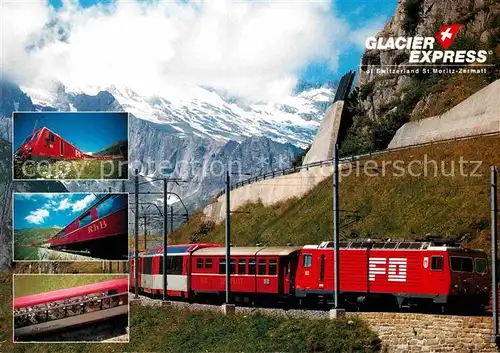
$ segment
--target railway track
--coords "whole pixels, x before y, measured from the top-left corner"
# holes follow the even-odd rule
[[[260,307],[240,306],[238,303],[235,308],[235,313],[243,315],[260,315],[287,318],[320,319],[330,319],[330,312],[326,310],[298,309],[289,309],[265,307]],[[169,300],[169,305],[174,308],[195,311],[204,311],[221,312],[221,308],[220,304],[190,303],[183,301],[175,301]],[[139,295],[139,299],[134,299],[135,295],[129,292],[129,302],[134,303],[138,303],[144,306],[162,306],[162,300],[143,295]],[[492,315],[488,312],[476,315],[454,313],[442,313],[434,312],[430,313],[422,312],[415,312],[403,310],[397,311],[390,311],[390,313],[440,315],[446,316],[451,315],[461,317],[487,317]],[[356,317],[361,314],[372,313],[389,313],[386,311],[346,311],[346,317]]]

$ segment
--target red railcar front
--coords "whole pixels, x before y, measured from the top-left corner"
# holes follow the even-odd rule
[[[363,241],[345,242],[340,250],[340,297],[348,304],[359,306],[370,302],[381,308],[386,307],[452,305],[464,302],[475,303],[482,307],[487,304],[489,285],[486,256],[483,252],[467,250],[453,245],[441,244],[437,245],[430,242],[416,242],[394,241],[381,242]],[[333,298],[334,284],[334,252],[331,241],[320,245],[306,246],[301,250],[296,277],[295,295],[300,299],[315,303],[321,302],[325,304]],[[468,258],[465,268],[455,263],[463,258]]]

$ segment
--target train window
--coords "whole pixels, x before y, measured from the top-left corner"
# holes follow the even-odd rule
[[[307,268],[311,267],[312,263],[312,255],[310,254],[306,254],[304,255],[303,256],[303,267],[306,268]]]
[[[224,259],[220,259],[222,260],[219,260],[219,274],[225,274],[226,272],[226,261]]]
[[[276,275],[277,273],[277,260],[275,259],[270,259],[269,262],[269,275]]]
[[[146,274],[152,274],[152,262],[153,258],[151,257],[144,257],[144,264],[143,273]]]
[[[83,227],[91,223],[92,219],[91,220],[91,215],[90,213],[86,214],[86,215],[79,219],[79,226],[82,227]]]
[[[55,141],[55,137],[54,134],[50,133],[49,134],[48,139],[50,142],[54,142]]]
[[[183,270],[183,258],[180,256],[167,256],[167,274],[170,275],[181,275]],[[159,274],[163,274],[163,256],[160,256],[160,259]]]
[[[120,195],[116,195],[111,197],[110,197],[98,205],[97,204],[98,217],[102,217],[110,214],[120,209],[124,204],[124,199],[123,201],[124,196]]]
[[[256,262],[253,258],[252,260],[249,260],[248,269],[248,274],[253,275],[255,275],[256,271]]]
[[[236,272],[236,260],[231,260],[230,263],[230,274],[235,274]]]
[[[167,256],[167,274],[176,275],[181,275],[182,273],[182,263],[183,257],[179,256],[173,256],[171,257]]]
[[[321,255],[320,272],[320,281],[324,281],[325,267],[325,263],[326,257],[325,255]]]
[[[212,259],[205,259],[205,268],[207,269],[211,269],[212,267]]]
[[[266,260],[264,259],[259,259],[258,264],[258,274],[261,275],[265,275],[266,273]]]
[[[198,269],[202,269],[203,267],[203,259],[199,258],[197,259],[196,268]]]
[[[443,265],[444,259],[443,261],[443,256],[432,256],[431,259],[431,270],[441,270],[443,269]]]
[[[245,274],[246,272],[246,260],[242,259],[244,260],[239,260],[238,263],[238,274]]]
[[[461,257],[452,256],[450,259],[451,270],[454,272],[473,272],[473,263],[472,258],[466,257]]]
[[[482,258],[476,258],[475,261],[475,271],[480,274],[486,274],[488,270],[487,261],[486,259]]]
[[[64,230],[60,232],[59,235],[61,238],[65,236],[65,234]]]

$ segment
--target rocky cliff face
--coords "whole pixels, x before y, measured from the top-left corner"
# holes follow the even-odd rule
[[[486,74],[431,74],[413,73],[377,73],[376,68],[388,68],[401,69],[409,64],[409,51],[401,50],[367,50],[362,57],[357,85],[359,89],[352,98],[350,111],[354,123],[348,132],[342,148],[343,153],[358,153],[385,149],[399,127],[411,120],[416,120],[441,114],[500,77],[500,3],[495,0],[399,0],[394,16],[375,37],[434,37],[443,25],[460,24],[463,25],[449,50],[478,50],[483,49],[488,51],[488,63],[496,66],[489,67]]]
[[[131,117],[130,122],[131,141],[130,142],[131,160],[140,162],[136,166],[143,175],[160,176],[168,170],[172,176],[189,181],[174,187],[175,192],[179,193],[191,210],[198,208],[209,200],[213,195],[224,187],[224,174],[228,165],[233,174],[234,182],[248,178],[246,174],[255,175],[259,173],[290,166],[291,162],[300,149],[288,143],[284,144],[273,141],[265,137],[253,137],[245,139],[239,143],[230,140],[226,142],[194,136],[179,137],[161,129],[155,123]],[[151,183],[152,188],[161,187],[161,185]]]

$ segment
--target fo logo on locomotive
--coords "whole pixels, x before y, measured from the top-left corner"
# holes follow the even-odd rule
[[[387,281],[394,282],[406,282],[407,272],[407,258],[389,258],[379,257],[377,258],[369,258],[369,281],[375,281],[378,276],[387,276]]]

